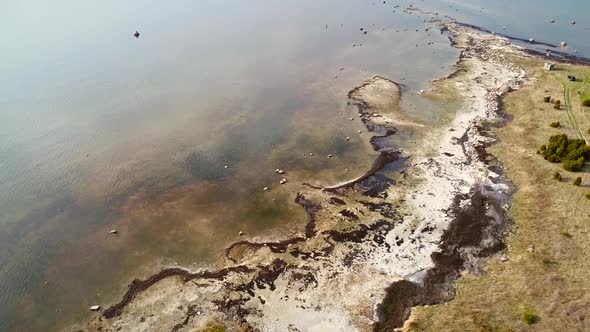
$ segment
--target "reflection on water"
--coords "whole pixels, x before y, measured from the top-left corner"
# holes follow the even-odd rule
[[[47,3],[14,3],[1,5],[8,18],[0,23],[0,35],[9,47],[3,50],[0,83],[0,304],[0,330],[50,330],[87,316],[90,304],[111,304],[132,277],[148,274],[159,267],[178,263],[196,268],[220,263],[220,251],[244,232],[247,236],[274,237],[300,231],[306,216],[293,202],[301,182],[329,184],[360,174],[370,166],[375,156],[355,109],[345,104],[348,90],[377,73],[405,84],[404,110],[424,122],[438,122],[457,105],[443,106],[416,96],[415,92],[428,86],[431,79],[446,75],[457,54],[436,30],[425,31],[424,17],[403,13],[404,2],[336,1],[244,1],[231,0],[177,1],[172,5],[151,1],[104,2],[92,4],[64,0]],[[397,145],[409,144],[418,133],[402,131],[391,139]],[[275,168],[286,169],[287,184],[281,186]],[[449,7],[439,1],[424,1],[424,5],[442,9]],[[135,30],[142,32],[138,40],[131,36]],[[119,231],[117,236],[108,235],[111,228]],[[476,21],[480,16],[462,14]]]

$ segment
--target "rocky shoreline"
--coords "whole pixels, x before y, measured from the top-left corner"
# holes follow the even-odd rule
[[[507,41],[452,22],[440,22],[441,28],[450,33],[454,46],[462,50],[456,73],[446,79],[463,95],[464,105],[450,125],[430,130],[417,150],[404,152],[408,163],[398,182],[378,172],[381,167],[345,184],[326,188],[303,187],[296,200],[308,213],[308,222],[302,233],[289,239],[275,240],[254,239],[236,243],[226,249],[227,267],[216,271],[190,271],[177,267],[165,269],[143,280],[134,280],[120,302],[108,308],[84,326],[74,326],[71,330],[137,331],[162,330],[179,331],[203,327],[211,321],[222,322],[228,330],[299,331],[318,329],[341,331],[371,330],[388,331],[402,326],[408,317],[412,306],[437,303],[451,299],[454,293],[452,282],[465,270],[480,274],[487,258],[503,250],[503,239],[509,227],[506,215],[512,188],[501,175],[501,168],[484,149],[495,141],[487,128],[502,121],[501,96],[525,83],[527,74],[509,62],[508,55],[524,56],[523,52]],[[396,114],[387,112],[391,96],[400,92],[394,81],[376,77],[349,93],[350,103],[357,103],[360,115],[367,129],[381,135],[393,135],[396,126],[420,126]],[[369,89],[359,94],[360,88],[377,86],[379,93]]]

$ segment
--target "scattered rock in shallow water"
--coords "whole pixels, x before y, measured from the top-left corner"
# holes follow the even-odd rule
[[[225,169],[229,169],[227,168],[230,166],[226,165],[224,167]]]
[[[327,154],[329,155],[326,157],[331,158],[334,156],[332,154]]]
[[[529,40],[527,40],[531,43],[534,43],[535,41],[535,39],[533,38],[529,38]]]
[[[263,190],[264,191],[266,192],[270,190],[269,189],[268,187],[264,187]]]
[[[555,23],[555,21],[556,20],[552,19],[548,22],[553,23]]]
[[[134,31],[136,32],[132,35],[136,38],[139,38],[140,34],[138,31]]]
[[[560,43],[561,48],[562,47],[566,47],[568,45],[567,42],[563,41]]]
[[[117,235],[118,233],[118,231],[114,229],[110,231],[109,234],[113,235]]]
[[[571,24],[574,25],[576,24],[576,21],[572,21]]]
[[[361,133],[363,132],[360,130],[358,130],[359,135]]]
[[[346,137],[346,141],[349,141],[350,139],[350,137]]]
[[[239,231],[238,235],[239,234],[241,236],[244,234],[243,231]]]
[[[309,156],[313,156],[314,154],[313,153],[309,153]]]
[[[287,180],[284,178],[280,180],[280,183],[281,185],[287,183]]]
[[[281,169],[275,169],[275,173],[278,174],[279,174],[280,170]]]
[[[89,308],[92,311],[98,311],[102,308],[101,307],[100,305],[94,305]]]

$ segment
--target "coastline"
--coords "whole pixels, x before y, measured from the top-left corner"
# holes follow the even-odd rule
[[[310,218],[303,235],[280,241],[241,241],[226,249],[226,256],[233,265],[219,271],[191,272],[179,269],[167,269],[143,281],[134,281],[130,286],[131,297],[125,295],[121,303],[108,308],[102,315],[90,321],[88,328],[148,330],[153,323],[177,331],[187,326],[204,327],[211,321],[223,321],[228,328],[245,329],[252,327],[268,330],[289,328],[293,317],[297,317],[297,328],[328,328],[351,330],[388,330],[404,325],[412,306],[439,303],[454,297],[452,282],[465,270],[478,274],[488,258],[504,249],[503,240],[509,227],[506,215],[512,187],[501,174],[501,168],[485,150],[494,140],[488,128],[503,121],[500,98],[526,81],[526,73],[506,59],[506,55],[525,56],[525,51],[505,41],[450,21],[440,26],[453,34],[453,45],[462,50],[456,72],[443,80],[453,82],[466,99],[464,108],[459,111],[451,124],[432,131],[420,150],[408,151],[408,166],[404,169],[401,181],[366,181],[382,168],[341,185],[304,191],[297,203],[306,209]],[[362,186],[376,188],[376,196],[364,195],[357,190]],[[465,234],[464,228],[475,215],[481,221]],[[157,311],[167,307],[165,317],[150,316],[141,312]],[[206,279],[206,283],[187,285],[195,279]],[[362,120],[369,131],[375,123]],[[153,287],[152,294],[140,294]],[[391,134],[394,129],[380,128]],[[166,279],[167,285],[155,285]],[[133,285],[149,285],[134,289]]]

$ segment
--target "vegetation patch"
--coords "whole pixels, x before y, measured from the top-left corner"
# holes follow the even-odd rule
[[[581,177],[577,177],[574,181],[573,184],[576,186],[580,186],[582,182],[582,181]]]
[[[562,236],[567,238],[571,238],[572,236],[569,232],[565,231],[564,230],[561,234]]]
[[[590,146],[586,145],[585,141],[581,139],[569,139],[566,134],[552,135],[549,140],[549,144],[541,146],[540,152],[546,160],[556,163],[563,162],[563,168],[566,170],[576,172],[582,169],[586,160],[590,160]]]
[[[522,314],[522,318],[524,322],[528,325],[531,325],[535,323],[539,320],[539,317],[537,316],[532,312],[527,310],[528,311],[523,312]]]
[[[560,126],[560,122],[558,121],[550,123],[550,127],[557,128],[561,127]]]
[[[584,101],[583,99],[582,105],[588,107],[590,107],[590,99],[585,99]]]

